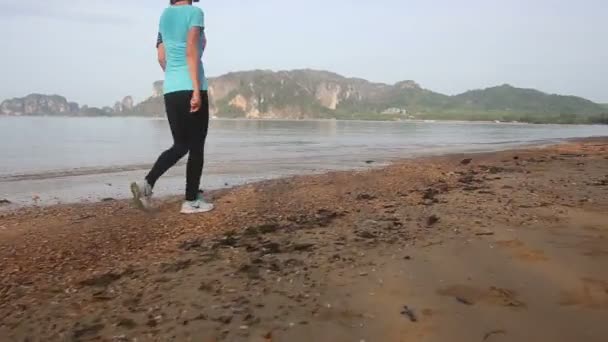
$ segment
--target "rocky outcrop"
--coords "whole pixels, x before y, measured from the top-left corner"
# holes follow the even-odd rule
[[[339,104],[341,99],[341,95],[347,95],[348,98],[348,94],[343,94],[342,89],[340,85],[335,83],[329,83],[323,82],[317,86],[316,90],[315,97],[323,107],[333,110],[337,109],[337,105]]]
[[[130,96],[126,96],[122,101],[123,110],[124,110],[128,111],[133,109],[134,107],[134,101],[132,97]]]
[[[31,94],[21,98],[15,98],[3,101],[0,105],[0,115],[17,116],[35,116],[39,115],[54,116],[109,116],[115,113],[114,109],[108,107],[98,108],[94,107],[82,106],[75,102],[68,102],[65,97],[54,95]],[[124,102],[128,105],[129,101]],[[132,98],[130,103],[132,104]]]
[[[69,102],[68,104],[69,108],[69,112],[72,113],[78,113],[80,111],[80,107],[78,103],[74,102]]]
[[[258,108],[258,101],[255,99],[246,99],[243,95],[239,94],[230,100],[229,105],[233,108],[245,114],[245,117],[251,119],[260,119],[260,112]]]
[[[134,102],[132,97],[131,96],[127,96],[121,101],[117,101],[112,109],[114,113],[132,112],[134,108]]]
[[[0,114],[5,115],[17,116],[26,115],[74,115],[78,113],[79,109],[78,103],[68,102],[66,98],[58,95],[51,95],[31,94],[23,98],[15,98],[3,101],[0,105]]]
[[[157,81],[153,83],[153,89],[152,98],[155,98],[162,97],[164,92],[163,91],[163,81]]]
[[[408,81],[404,81],[396,83],[395,86],[396,87],[400,89],[422,89],[419,84],[414,81],[410,80],[406,80]]]

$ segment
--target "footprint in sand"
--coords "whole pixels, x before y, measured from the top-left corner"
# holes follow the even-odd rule
[[[518,253],[517,256],[520,259],[527,261],[547,261],[549,260],[547,256],[545,255],[543,251],[539,250],[526,250]]]
[[[584,230],[594,232],[603,232],[608,231],[608,226],[604,225],[585,225],[581,228]]]
[[[565,234],[561,236],[569,238],[565,241],[552,241],[551,243],[560,248],[574,249],[584,256],[592,258],[604,258],[608,257],[608,236],[600,235]]]
[[[603,257],[608,257],[608,249],[590,249],[584,252],[583,251],[583,255],[594,258],[598,257],[599,258],[600,257],[605,258]]]
[[[590,278],[583,278],[581,281],[581,285],[579,289],[562,292],[559,304],[562,306],[572,306],[603,310],[608,310],[608,281],[599,280]]]
[[[496,244],[502,247],[511,248],[519,248],[524,247],[524,243],[520,240],[519,239],[515,239],[513,240],[509,240],[497,241]]]
[[[457,301],[466,305],[474,305],[478,303],[488,304],[487,305],[508,307],[521,309],[526,307],[526,304],[517,298],[517,294],[513,291],[496,287],[492,287],[485,289],[464,285],[454,285],[437,291],[438,295],[456,298]]]
[[[502,247],[511,249],[515,251],[516,257],[522,260],[531,262],[548,261],[549,259],[542,250],[537,250],[528,248],[522,241],[518,239],[512,240],[497,241],[496,244]]]
[[[608,239],[603,235],[596,236],[590,237],[576,244],[575,248],[581,250],[582,254],[585,256],[593,258],[603,258],[608,257]]]

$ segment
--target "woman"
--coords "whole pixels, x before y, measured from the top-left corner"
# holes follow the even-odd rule
[[[206,43],[204,31],[204,13],[200,8],[192,6],[192,0],[171,0],[171,6],[164,11],[160,19],[157,47],[159,64],[165,73],[164,96],[166,111],[174,142],[171,148],[162,153],[143,182],[131,184],[131,188],[136,204],[143,209],[149,208],[153,188],[157,180],[188,153],[185,200],[180,211],[185,214],[191,214],[207,212],[213,210],[213,205],[204,201],[199,190],[204,160],[204,148],[209,122],[208,87],[201,59]]]

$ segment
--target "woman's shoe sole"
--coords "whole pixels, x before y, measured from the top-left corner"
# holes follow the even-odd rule
[[[212,211],[216,208],[212,207],[211,209],[207,210],[189,211],[185,211],[181,210],[180,213],[186,215],[194,214],[198,214],[207,213]]]

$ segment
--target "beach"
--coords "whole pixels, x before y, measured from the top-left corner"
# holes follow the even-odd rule
[[[270,180],[207,193],[218,208],[208,215],[186,216],[178,214],[179,197],[159,198],[158,209],[148,213],[135,210],[128,200],[32,207],[0,212],[0,341],[286,341],[290,342],[511,341],[608,341],[608,138],[589,138],[549,146],[480,153],[463,153],[411,159],[368,170],[338,171]]]

